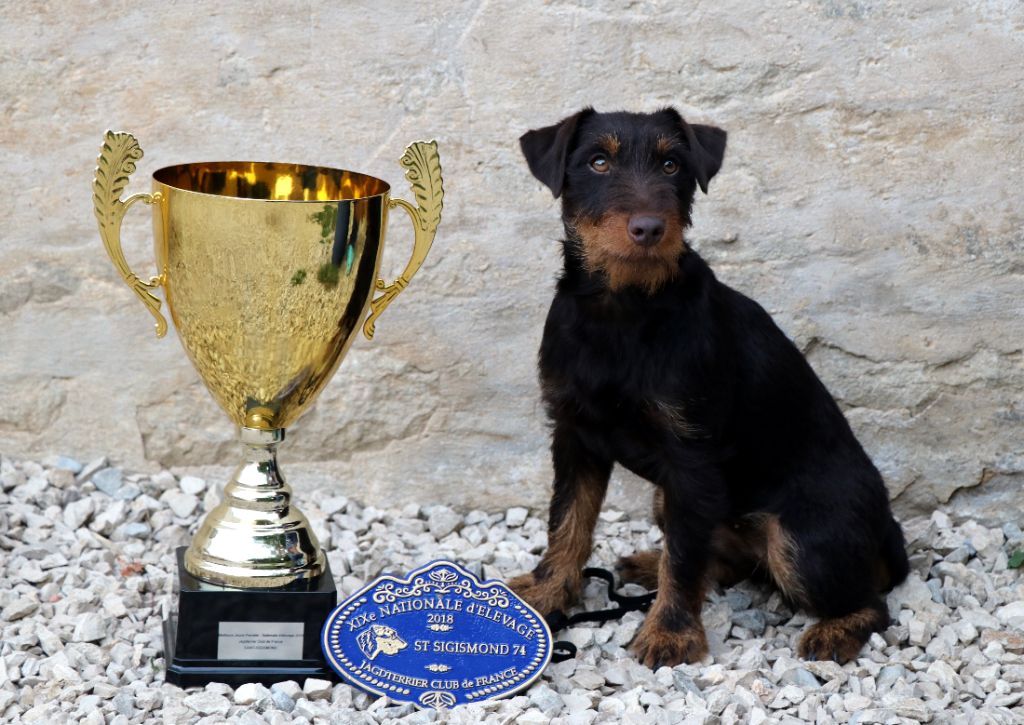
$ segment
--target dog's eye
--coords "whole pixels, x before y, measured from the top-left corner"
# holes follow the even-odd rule
[[[599,173],[604,173],[608,171],[610,167],[608,159],[603,155],[598,154],[594,156],[589,163],[590,167],[595,171]]]
[[[671,159],[666,159],[663,163],[662,167],[664,174],[671,175],[676,173],[678,169],[678,165],[677,162]]]

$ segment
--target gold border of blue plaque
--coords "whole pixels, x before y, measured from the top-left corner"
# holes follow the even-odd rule
[[[508,696],[532,684],[552,659],[552,635],[544,618],[499,580],[479,581],[475,575],[452,561],[437,560],[415,570],[404,578],[384,574],[342,602],[328,617],[321,632],[321,643],[328,663],[345,680],[369,692],[428,708],[444,708]]]

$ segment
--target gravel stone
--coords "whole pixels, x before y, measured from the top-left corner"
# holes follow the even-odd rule
[[[75,459],[67,456],[58,455],[47,458],[43,464],[58,470],[67,471],[76,475],[82,471],[83,465]]]
[[[20,597],[3,608],[0,618],[9,622],[13,622],[21,619],[37,611],[39,605],[36,600],[26,597]]]
[[[126,691],[122,691],[115,696],[112,701],[113,706],[116,712],[124,717],[129,718],[134,714],[135,710],[134,698],[130,692]]]
[[[233,696],[234,704],[243,705],[250,705],[271,696],[271,691],[263,685],[258,683],[246,683],[235,689]]]
[[[121,468],[106,468],[96,472],[91,478],[92,483],[96,486],[96,488],[109,496],[114,497],[121,488],[123,484],[123,474]]]
[[[565,694],[560,698],[570,713],[577,713],[589,709],[592,704],[591,698],[579,691]]]
[[[295,709],[296,701],[284,691],[279,689],[271,689],[271,699],[275,707],[285,712],[290,712]]]
[[[333,683],[329,681],[320,679],[310,678],[303,683],[302,693],[310,700],[317,700],[330,698],[333,688]]]
[[[596,670],[588,667],[586,668],[578,667],[574,675],[570,678],[572,682],[584,690],[591,691],[598,690],[606,682],[605,677]]]
[[[205,480],[199,477],[186,475],[181,478],[179,482],[179,486],[182,491],[188,494],[193,495],[198,497],[202,492],[206,490],[207,484]]]
[[[507,510],[505,519],[506,525],[510,528],[519,528],[526,522],[529,512],[526,508],[518,507],[514,507]]]
[[[153,531],[148,524],[140,522],[130,522],[121,525],[116,528],[114,532],[114,537],[122,540],[132,538],[137,538],[144,539],[149,537]]]
[[[614,688],[618,688],[627,684],[630,680],[624,669],[619,666],[613,665],[603,668],[601,671],[604,677],[605,682],[610,686]]]
[[[231,707],[230,701],[223,695],[206,691],[199,691],[184,698],[183,702],[189,708],[202,715],[212,715],[222,717],[226,716]]]
[[[551,717],[537,709],[533,708],[519,715],[516,720],[517,725],[549,725],[551,722]]]
[[[1006,605],[996,610],[995,615],[998,620],[1019,630],[1024,630],[1024,601],[1017,601]]]
[[[761,610],[755,609],[750,609],[732,613],[732,622],[748,630],[754,636],[759,636],[764,633],[767,623],[765,615]]]
[[[101,640],[105,638],[107,633],[106,623],[107,619],[94,610],[80,615],[76,623],[72,637],[72,640],[76,642],[92,642]]]
[[[43,651],[46,655],[51,656],[64,649],[64,644],[60,637],[41,624],[36,627],[36,635]]]
[[[106,457],[100,457],[87,463],[76,475],[76,483],[83,483],[90,480],[93,475],[98,471],[104,469],[107,465],[107,461]]]
[[[84,713],[88,713],[100,707],[103,699],[97,695],[90,694],[82,696],[78,700],[78,710]]]
[[[141,495],[142,491],[137,485],[130,483],[124,485],[115,492],[114,497],[118,499],[129,501],[134,499]]]
[[[428,528],[432,536],[439,540],[445,537],[456,530],[462,524],[462,520],[460,516],[450,508],[446,506],[434,506],[430,511],[428,515],[427,522]]]
[[[282,692],[284,693],[293,699],[297,699],[302,696],[302,688],[297,681],[289,680],[273,684],[270,688],[272,692]]]
[[[883,689],[890,687],[903,680],[907,677],[907,669],[902,665],[889,665],[882,668],[876,677],[876,688]]]
[[[821,682],[809,671],[802,667],[794,667],[787,671],[780,680],[780,682],[796,685],[804,690],[812,690],[820,688]]]
[[[651,670],[639,664],[627,649],[645,615],[634,611],[599,627],[580,623],[555,635],[579,645],[576,659],[550,666],[532,687],[513,698],[459,708],[444,717],[454,725],[512,723],[572,725],[691,723],[795,723],[1024,722],[1024,633],[1020,630],[1024,589],[1018,571],[1007,568],[1006,557],[1019,530],[954,521],[942,514],[905,523],[915,569],[907,583],[887,595],[893,626],[871,638],[859,658],[847,664],[801,661],[794,650],[810,616],[790,611],[779,596],[752,582],[710,593],[703,614],[712,652],[703,663]],[[200,691],[185,691],[163,684],[161,621],[175,567],[174,546],[190,536],[183,520],[195,517],[200,496],[211,492],[165,471],[149,476],[123,472],[113,497],[92,483],[63,489],[48,483],[68,474],[55,463],[13,462],[0,456],[0,474],[9,500],[0,511],[0,564],[9,584],[0,590],[4,650],[0,651],[0,711],[5,721],[80,722],[101,725],[171,722],[270,724],[308,723],[426,723],[443,721],[438,715],[322,680],[232,687],[215,682]],[[344,497],[312,492],[301,503],[325,533],[323,540],[344,591],[353,591],[381,571],[405,572],[435,557],[463,558],[491,576],[506,577],[531,569],[544,547],[544,518],[521,507],[493,513],[478,511],[463,515],[446,506],[412,503],[381,510]],[[592,564],[611,568],[619,556],[656,546],[650,520],[615,512],[598,520]],[[580,608],[591,610],[607,607],[603,586],[588,586]],[[103,459],[87,477],[117,478]],[[117,498],[130,486],[142,492],[130,501]]]
[[[161,495],[160,500],[168,505],[173,514],[178,518],[189,518],[199,505],[199,500],[195,495],[178,490],[172,489]]]
[[[84,525],[94,513],[95,509],[95,503],[92,498],[85,498],[69,503],[64,509],[62,518],[66,526],[71,529],[77,529]]]
[[[327,517],[344,511],[348,504],[348,498],[344,496],[332,496],[323,499],[320,503],[320,509]]]
[[[542,713],[547,716],[553,715],[563,706],[563,698],[549,686],[543,683],[539,683],[527,691],[530,703]]]
[[[115,528],[123,522],[127,511],[127,506],[125,501],[121,500],[116,500],[111,504],[108,496],[106,503],[100,502],[97,506],[98,513],[94,518],[88,528],[93,531],[101,535],[106,536],[110,535]]]
[[[921,722],[932,722],[933,714],[922,700],[915,698],[903,698],[895,703],[892,708],[897,716]]]

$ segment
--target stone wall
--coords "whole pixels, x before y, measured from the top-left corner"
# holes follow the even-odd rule
[[[442,152],[447,193],[444,220],[431,256],[419,276],[381,320],[373,343],[359,340],[314,409],[296,425],[281,458],[297,487],[330,485],[380,505],[406,499],[486,508],[545,503],[549,482],[546,433],[535,380],[535,352],[559,259],[557,206],[519,158],[516,139],[524,130],[552,122],[583,105],[648,110],[672,103],[690,119],[722,125],[730,134],[725,166],[697,207],[690,239],[725,281],[759,300],[807,353],[885,475],[900,511],[923,511],[948,500],[992,518],[1016,518],[1024,467],[1024,234],[1022,230],[1024,5],[1005,1],[847,0],[780,2],[615,0],[432,3],[356,2],[87,3],[4,3],[0,35],[0,198],[0,453],[18,456],[108,456],[123,467],[196,469],[218,477],[237,454],[230,425],[209,397],[173,338],[156,341],[150,316],[118,278],[100,247],[89,200],[92,169],[105,128],[133,131],[147,152],[128,190],[145,190],[150,172],[169,163],[216,158],[267,158],[345,166],[383,177],[404,192],[396,159],[411,139],[436,137]],[[152,269],[148,215],[133,209],[124,229],[128,258],[143,275]],[[631,508],[647,500],[642,483],[618,477],[615,504]],[[386,265],[400,267],[411,237],[396,218]]]

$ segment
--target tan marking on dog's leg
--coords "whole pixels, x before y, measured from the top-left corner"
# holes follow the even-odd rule
[[[661,554],[660,550],[649,550],[622,557],[618,560],[616,567],[617,572],[623,582],[632,582],[651,590],[658,587],[659,565]]]
[[[617,562],[616,569],[621,579],[625,582],[635,583],[652,590],[658,587],[659,562],[661,557],[661,550],[649,550],[622,557]],[[665,500],[663,488],[655,487],[652,498],[652,515],[657,526],[664,532],[665,526]]]
[[[889,625],[887,612],[883,613],[885,604],[879,603],[874,606],[865,607],[842,617],[824,619],[808,627],[801,639],[799,646],[799,655],[806,659],[826,660],[830,659],[842,664],[856,658],[872,633],[883,631]]]
[[[796,604],[807,605],[806,594],[797,565],[798,550],[795,541],[782,526],[777,516],[771,515],[764,515],[761,522],[761,527],[764,537],[764,560],[770,574],[778,587],[787,598]]]
[[[654,602],[631,645],[640,662],[653,669],[662,666],[673,666],[684,662],[695,663],[704,658],[708,651],[707,641],[700,617],[706,589],[706,580],[702,577],[696,577],[690,591],[678,591],[676,579],[671,569],[667,540],[659,561],[658,592]],[[677,611],[680,606],[687,608],[685,612]]]
[[[548,548],[534,572],[515,578],[509,582],[510,587],[542,614],[566,608],[578,598],[582,583],[582,569],[591,552],[593,533],[607,487],[607,480],[601,481],[596,479],[577,483],[575,496],[554,532],[549,533]]]

